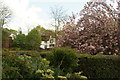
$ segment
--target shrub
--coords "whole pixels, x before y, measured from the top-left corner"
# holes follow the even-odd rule
[[[3,78],[29,78],[27,77],[31,78],[32,76],[32,64],[31,66],[32,62],[30,61],[30,57],[24,55],[23,57],[23,55],[19,55],[19,56],[12,53],[7,53],[9,54],[3,54],[2,61],[3,71],[2,69],[3,73],[2,74]]]
[[[24,54],[25,55],[20,55],[16,53],[12,54],[14,53],[10,53],[6,54],[3,54],[2,57],[2,64],[3,68],[2,73],[3,79],[8,78],[40,78],[44,77],[48,78],[46,77],[50,77],[53,75],[51,75],[52,73],[51,72],[50,69],[51,71],[51,67],[49,65],[50,62],[46,60],[47,59],[41,57],[40,55],[32,53],[28,56]],[[50,75],[45,75],[41,76],[35,73],[38,71],[39,73],[39,70],[42,70],[49,74],[50,73],[51,73]],[[37,77],[38,76],[40,77]]]
[[[54,67],[58,67],[59,68],[65,72],[72,72],[73,70],[77,65],[78,60],[75,53],[75,50],[68,48],[59,48],[55,47],[57,48],[53,48],[51,52],[50,54],[49,52],[49,55],[47,57],[48,60],[50,60],[50,64],[54,66]]]
[[[31,30],[26,37],[27,43],[26,41],[27,47],[28,49],[33,50],[39,50],[39,47],[41,43],[41,36],[39,30],[36,28],[35,28]]]
[[[17,51],[21,50],[21,48],[15,48],[16,52]]]
[[[9,49],[5,48],[3,48],[3,51],[9,51]]]
[[[79,71],[83,71],[83,74],[87,76],[89,78],[120,78],[120,56],[114,55],[93,55],[95,56],[91,55],[86,55],[80,54],[78,55],[79,59],[79,63],[78,61],[79,65],[77,69]]]
[[[85,76],[80,75],[83,73],[81,72],[78,72],[70,74],[69,73],[65,76],[69,79],[67,80],[87,80],[87,77]]]
[[[48,61],[44,58],[42,59],[41,60],[38,64],[38,67],[35,73],[35,78],[44,78],[42,79],[47,78],[55,78],[53,77],[54,71],[50,69],[52,68],[49,66],[49,63],[51,62]]]
[[[55,72],[50,69],[44,70],[39,70],[39,68],[36,72],[36,77],[39,78],[44,78],[42,79],[47,78],[53,78],[54,79],[53,75],[54,73]]]
[[[16,34],[15,40],[14,38],[12,46],[15,48],[17,49],[15,50],[19,49],[17,50],[22,49],[26,49],[27,45],[26,47],[26,35],[21,33],[17,35]]]

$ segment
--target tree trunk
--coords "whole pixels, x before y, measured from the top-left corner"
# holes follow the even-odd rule
[[[118,45],[119,45],[119,48],[120,48],[120,1],[118,2],[118,22],[117,23],[118,23]],[[120,49],[119,50],[120,50]],[[119,51],[120,52],[120,51]],[[119,54],[120,54],[120,53]]]

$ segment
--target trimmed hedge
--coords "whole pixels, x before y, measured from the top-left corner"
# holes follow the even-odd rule
[[[77,55],[79,59],[79,65],[77,69],[77,71],[83,71],[83,74],[89,78],[100,78],[98,79],[103,78],[119,78],[120,80],[120,56],[118,55],[91,55],[77,54]]]

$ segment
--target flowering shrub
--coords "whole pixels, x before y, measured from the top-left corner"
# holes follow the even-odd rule
[[[67,78],[71,78],[75,80],[76,79],[83,80],[87,80],[87,77],[86,76],[82,76],[81,73],[83,72],[75,72],[77,73],[69,74],[69,72],[66,76]]]
[[[50,70],[52,69],[43,70],[39,70],[39,68],[36,72],[37,79],[38,78],[55,78],[53,77],[54,71]]]
[[[22,78],[40,78],[44,79],[48,78],[53,79],[53,80],[58,78],[62,79],[65,78],[64,80],[68,79],[67,78],[66,74],[69,72],[72,72],[72,68],[73,70],[77,64],[77,60],[75,54],[72,52],[75,52],[71,49],[65,48],[63,48],[63,51],[60,51],[62,50],[58,48],[56,49],[52,50],[58,52],[54,54],[57,54],[56,56],[52,57],[53,55],[50,57],[54,59],[53,60],[57,59],[58,56],[60,57],[60,63],[58,59],[56,62],[59,62],[57,66],[58,67],[54,67],[50,66],[50,61],[49,61],[45,58],[43,58],[39,55],[41,54],[35,54],[30,53],[29,55],[27,54],[11,53],[3,54],[2,57],[2,66],[3,68],[2,73],[2,77],[3,79],[10,78],[17,78],[15,79]],[[61,55],[62,56],[58,55],[58,54],[60,53]],[[64,60],[63,58],[64,56]]]
[[[49,65],[50,62],[48,61],[44,58],[42,59],[41,60],[38,64],[39,64],[37,69],[35,73],[35,77],[38,78],[55,78],[53,77],[54,71],[52,71]]]
[[[45,60],[47,59],[42,59],[40,55],[39,56],[37,55],[36,57],[36,54],[32,54],[32,56],[22,55],[17,55],[17,53],[15,54],[16,53],[12,54],[14,53],[10,53],[8,54],[3,54],[2,60],[3,62],[3,72],[2,74],[3,78],[33,78],[37,75],[36,72],[36,71],[40,69],[40,70],[47,71],[47,73],[52,72],[48,69],[51,69],[49,65],[49,61]]]

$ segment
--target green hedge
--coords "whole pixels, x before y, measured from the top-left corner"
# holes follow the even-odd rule
[[[89,78],[120,78],[120,56],[116,55],[89,55],[79,54],[77,55],[79,59],[79,65],[77,69],[77,71],[83,71],[83,74]]]
[[[58,67],[59,68],[66,73],[71,72],[77,67],[77,63],[78,61],[77,57],[75,53],[75,50],[68,47],[62,47],[60,48],[56,47],[52,49],[51,54],[50,52],[47,56],[47,58],[50,62],[50,64],[56,68]]]

